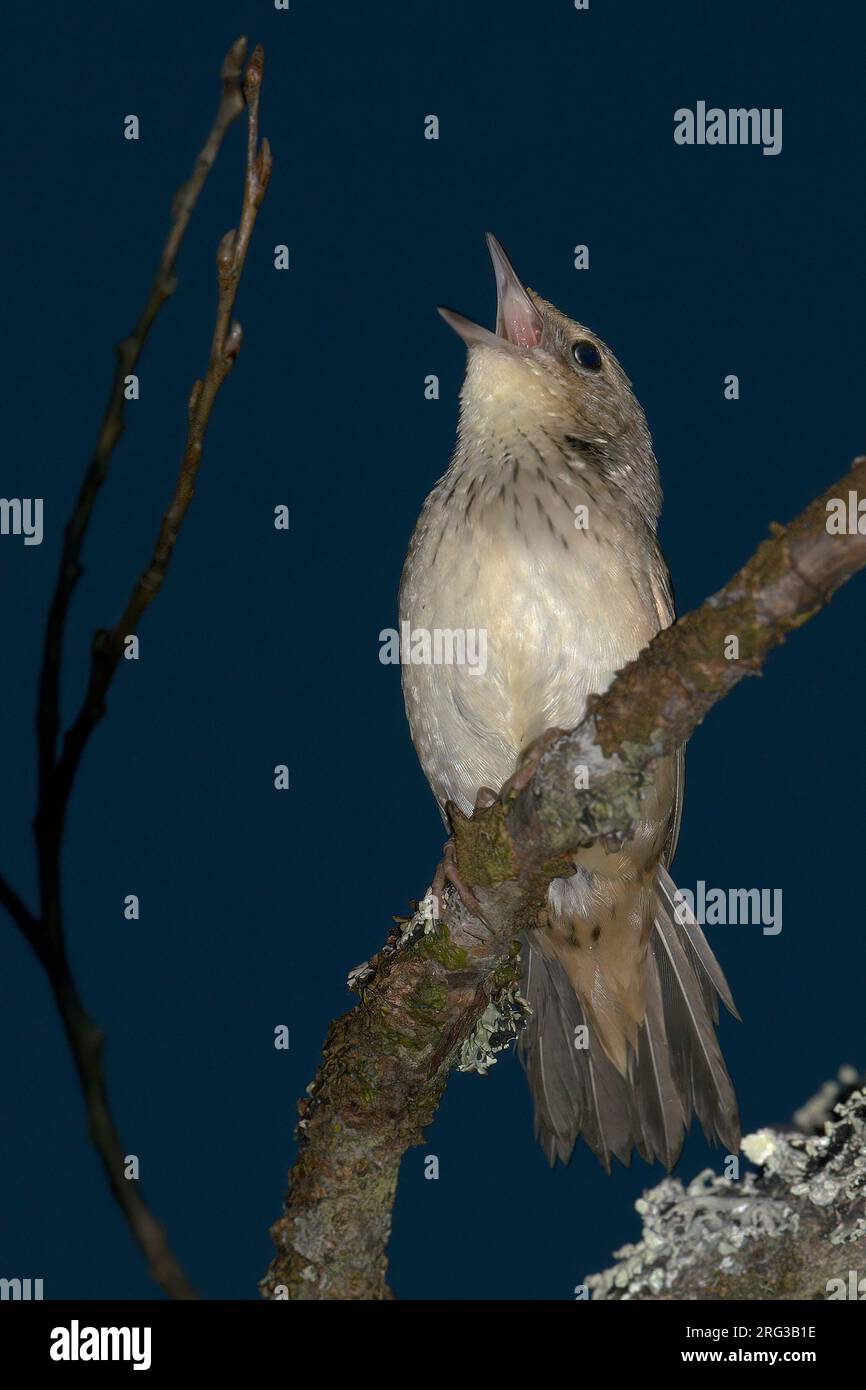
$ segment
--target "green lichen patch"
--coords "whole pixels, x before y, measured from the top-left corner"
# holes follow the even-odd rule
[[[474,817],[468,818],[456,809],[452,809],[452,828],[459,871],[464,882],[474,887],[493,887],[518,876],[518,865],[512,840],[506,822],[506,808],[499,801],[490,808],[476,811]]]
[[[413,948],[419,957],[435,961],[448,971],[453,971],[467,968],[471,962],[467,950],[453,943],[448,926],[443,922],[439,928],[421,937]]]
[[[408,997],[404,1006],[404,1011],[409,1021],[409,1028],[401,1037],[401,1044],[413,1050],[423,1050],[437,1043],[446,1022],[445,1016],[448,994],[446,986],[422,977]]]

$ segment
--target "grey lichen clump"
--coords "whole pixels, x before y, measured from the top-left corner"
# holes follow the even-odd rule
[[[866,1251],[851,1251],[850,1244],[866,1240],[866,1093],[858,1089],[837,1104],[817,1135],[766,1128],[743,1138],[742,1151],[760,1169],[735,1182],[705,1170],[685,1188],[679,1179],[668,1178],[635,1203],[643,1222],[642,1240],[616,1251],[617,1265],[585,1280],[593,1299],[633,1300],[637,1299],[824,1298],[833,1281],[843,1277],[849,1264],[862,1266]],[[845,1093],[852,1069],[843,1069],[838,1084],[797,1113],[801,1122],[818,1123],[818,1103]],[[843,1259],[840,1246],[848,1247]]]
[[[798,1214],[788,1203],[768,1198],[757,1190],[755,1176],[749,1173],[741,1183],[734,1184],[706,1169],[685,1188],[679,1179],[668,1178],[637,1201],[635,1208],[643,1220],[643,1238],[637,1245],[626,1245],[614,1254],[621,1263],[586,1280],[593,1299],[639,1299],[649,1296],[708,1297],[702,1281],[704,1272],[728,1274],[735,1270],[735,1257],[743,1255],[745,1246],[759,1238],[773,1237],[798,1230]],[[691,1292],[684,1291],[693,1273],[698,1276]]]
[[[474,1072],[484,1075],[497,1060],[495,1054],[502,1051],[514,1042],[532,1012],[529,1003],[520,994],[516,984],[501,990],[488,1004],[471,1034],[463,1043],[457,1069],[464,1072]]]

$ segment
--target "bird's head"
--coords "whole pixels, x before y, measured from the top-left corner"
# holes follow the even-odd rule
[[[659,500],[657,468],[645,417],[628,378],[611,350],[597,335],[523,285],[501,243],[489,232],[487,242],[496,275],[497,311],[495,332],[454,311],[440,306],[439,312],[466,344],[469,351],[461,404],[461,436],[467,443],[472,436],[499,437],[509,446],[514,432],[536,440],[540,433],[561,448],[577,449],[580,442],[617,481],[637,492],[648,514],[657,513]]]

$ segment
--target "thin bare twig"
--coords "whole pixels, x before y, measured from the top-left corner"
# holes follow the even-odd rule
[[[80,712],[66,735],[57,768],[60,796],[67,798],[82,753],[90,734],[105,712],[105,697],[123,652],[125,638],[136,631],[140,618],[161,588],[180,529],[192,499],[207,430],[217,395],[237,359],[242,340],[241,325],[231,319],[256,217],[270,178],[273,162],[267,138],[258,146],[259,103],[264,56],[259,45],[250,56],[243,88],[248,110],[248,139],[246,173],[239,230],[226,233],[217,251],[219,297],[209,363],[204,379],[195,381],[189,398],[187,440],[174,494],[164,515],[149,566],[135,583],[120,619],[111,631],[99,630],[94,637],[89,685]]]
[[[98,493],[105,480],[112,454],[124,428],[125,380],[137,364],[158,313],[178,284],[173,270],[190,219],[202,189],[219,153],[225,133],[245,106],[239,80],[246,49],[246,38],[240,37],[228,51],[221,70],[222,94],[214,122],[190,177],[173,198],[171,223],[144,308],[134,329],[115,349],[116,368],[97,443],[70,519],[66,527],[58,577],[46,627],[40,683],[37,722],[39,770],[36,828],[43,916],[50,920],[56,913],[59,896],[59,846],[62,836],[68,795],[57,798],[52,785],[56,776],[57,741],[60,727],[60,674],[65,623],[72,596],[82,571],[80,555]]]
[[[183,519],[191,502],[205,437],[216,398],[240,351],[242,329],[231,318],[253,227],[272,169],[267,140],[258,148],[258,119],[264,53],[257,47],[250,58],[242,90],[239,82],[247,41],[239,38],[229,51],[222,67],[223,94],[214,123],[188,182],[175,195],[169,232],[145,308],[132,334],[116,349],[117,369],[97,444],[65,534],[59,576],[46,627],[37,721],[39,757],[38,800],[34,828],[39,866],[40,915],[37,919],[8,882],[0,876],[0,899],[45,968],[65,1030],[83,1093],[91,1138],[103,1164],[112,1191],[156,1281],[175,1299],[197,1297],[136,1185],[124,1177],[125,1155],[110,1111],[102,1060],[104,1036],[83,1007],[69,964],[62,918],[60,859],[64,823],[76,771],[92,730],[105,712],[105,700],[128,635],[135,632],[142,614],[161,588]],[[218,251],[218,304],[208,367],[204,380],[195,382],[190,398],[187,441],[173,495],[161,524],[150,564],[135,583],[120,620],[110,632],[98,631],[93,642],[89,682],[83,703],[56,756],[60,722],[59,680],[65,622],[74,589],[81,572],[80,555],[96,497],[106,477],[110,457],[123,429],[124,380],[137,362],[159,309],[175,288],[174,266],[181,242],[201,190],[219,152],[227,128],[246,105],[248,116],[248,147],[240,230],[223,238]]]
[[[420,1142],[463,1045],[491,1001],[502,1000],[519,981],[519,937],[535,924],[551,878],[570,872],[573,851],[608,836],[629,836],[654,760],[684,742],[711,708],[745,675],[757,673],[771,650],[824,606],[841,584],[866,565],[866,535],[828,533],[828,502],[866,494],[866,458],[859,458],[849,472],[787,527],[778,527],[725,588],[664,632],[595,700],[578,730],[544,735],[498,800],[468,818],[452,815],[460,877],[479,897],[485,920],[473,919],[450,888],[437,927],[418,917],[356,976],[363,1003],[331,1025],[318,1074],[300,1106],[299,1150],[282,1216],[271,1229],[277,1253],[260,1287],[266,1297],[301,1299],[386,1299],[386,1253],[400,1161],[408,1146]],[[588,769],[588,789],[575,790],[575,767]],[[740,659],[730,659],[730,636],[739,638]]]
[[[40,683],[37,728],[39,752],[39,787],[41,796],[53,775],[60,720],[59,688],[63,633],[69,605],[81,572],[80,555],[97,496],[105,480],[112,454],[124,428],[125,378],[134,371],[160,309],[176,290],[175,264],[189,221],[205,182],[214,165],[227,130],[245,106],[239,80],[246,49],[246,38],[240,37],[228,51],[221,70],[222,94],[214,122],[189,179],[177,190],[172,203],[172,220],[146,302],[133,331],[115,348],[115,372],[96,445],[65,533],[58,577],[46,627]]]
[[[4,876],[0,875],[0,906],[4,907],[15,922],[38,956],[43,960],[43,945],[41,937],[41,924],[33,915],[24,901]]]

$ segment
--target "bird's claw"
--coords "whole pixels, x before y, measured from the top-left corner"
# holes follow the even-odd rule
[[[500,798],[505,802],[511,794],[521,792],[533,778],[541,758],[547,750],[569,731],[558,727],[551,727],[538,737],[524,750],[519,759],[517,768],[510,778],[505,782],[499,794]]]

